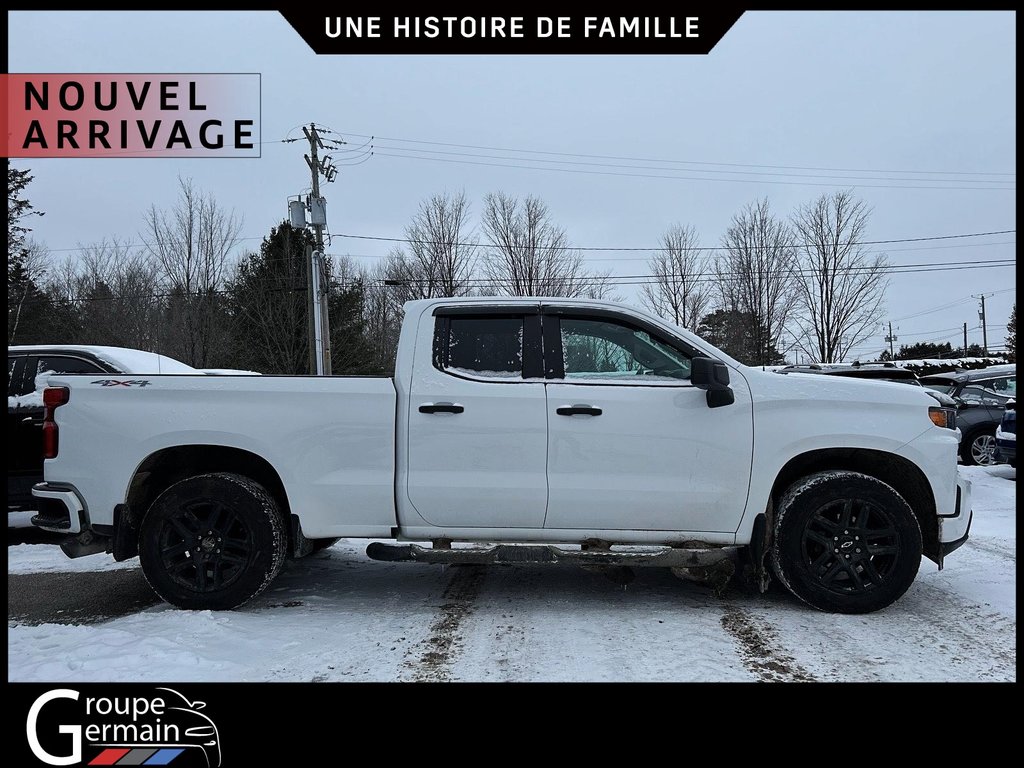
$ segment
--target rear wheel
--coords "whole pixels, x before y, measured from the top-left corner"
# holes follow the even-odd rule
[[[892,487],[870,476],[848,471],[833,471],[814,474],[795,483],[780,500],[775,527],[773,567],[782,582],[796,597],[821,610],[845,613],[866,613],[886,607],[903,595],[916,577],[922,554],[922,539],[919,525],[909,505]]]
[[[284,524],[276,502],[262,486],[247,477],[226,473],[211,473],[185,479],[171,486],[156,499],[142,522],[139,549],[143,571],[149,583],[161,598],[181,608],[218,610],[235,608],[256,596],[276,577],[284,561],[286,546]]]

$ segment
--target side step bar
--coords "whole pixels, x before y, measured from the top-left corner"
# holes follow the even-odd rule
[[[373,541],[366,549],[366,555],[373,560],[392,562],[412,561],[434,564],[545,564],[564,563],[590,565],[643,567],[696,568],[712,566],[724,560],[735,560],[739,547],[680,548],[666,547],[655,550],[611,550],[607,548],[565,549],[551,545],[518,545],[500,544],[488,547],[444,548],[430,548],[415,544],[396,545]]]

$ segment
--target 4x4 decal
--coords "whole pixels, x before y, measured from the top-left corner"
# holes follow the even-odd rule
[[[91,384],[100,385],[104,387],[117,386],[122,386],[131,387],[135,386],[140,387],[145,387],[151,384],[151,382],[147,380],[120,380],[103,379],[92,381]]]

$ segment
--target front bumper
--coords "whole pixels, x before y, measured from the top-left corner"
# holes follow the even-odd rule
[[[1004,433],[1001,428],[997,428],[995,439],[996,444],[994,457],[998,462],[1005,463],[1015,462],[1016,454],[1016,446],[1015,433]]]
[[[972,503],[971,481],[962,475],[958,473],[955,509],[951,514],[938,515],[940,552],[939,565],[940,570],[943,565],[942,561],[946,555],[963,545],[967,540],[972,519]]]

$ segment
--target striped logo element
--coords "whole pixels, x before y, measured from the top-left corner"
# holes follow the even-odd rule
[[[165,748],[161,749],[151,748],[106,748],[87,764],[93,766],[135,766],[139,765],[148,766],[157,766],[168,765],[186,750],[178,748]]]

